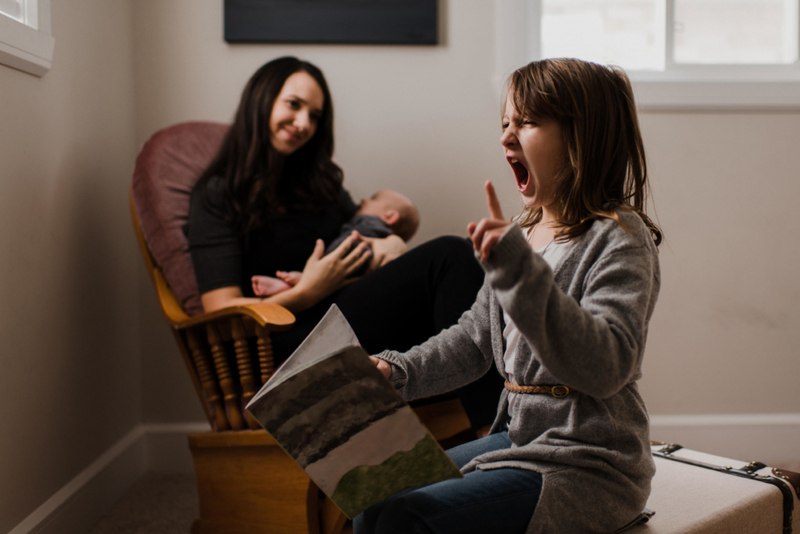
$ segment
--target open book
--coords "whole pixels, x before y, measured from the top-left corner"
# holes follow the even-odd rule
[[[334,304],[309,336],[264,385],[246,407],[283,449],[300,465],[323,492],[350,518],[399,491],[405,488],[463,476],[411,409],[379,371],[359,344],[355,334],[339,309]]]

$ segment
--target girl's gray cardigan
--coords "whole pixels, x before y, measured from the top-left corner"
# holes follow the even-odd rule
[[[627,230],[611,219],[597,219],[585,234],[574,240],[553,271],[539,255],[534,254],[516,224],[502,235],[484,266],[487,277],[474,305],[450,328],[404,354],[388,351],[378,355],[393,364],[392,381],[407,400],[453,390],[482,376],[494,362],[501,375],[507,378],[504,368],[503,309],[508,313],[522,334],[513,374],[521,385],[566,385],[575,391],[563,399],[543,394],[521,394],[514,413],[508,414],[508,391],[503,390],[492,432],[507,430],[514,447],[481,455],[464,467],[463,471],[509,467],[534,470],[543,474],[544,486],[527,534],[611,533],[633,519],[645,506],[655,468],[650,453],[647,410],[637,388],[649,323],[661,284],[656,248],[641,218],[629,211],[618,212]]]

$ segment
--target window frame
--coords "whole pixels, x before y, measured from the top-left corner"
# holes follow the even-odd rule
[[[37,28],[31,27],[8,16],[0,15],[0,64],[40,77],[44,76],[52,66],[55,40],[51,33],[51,9],[50,0],[37,0],[36,11]]]
[[[667,70],[661,72],[628,70],[634,89],[639,109],[644,110],[781,110],[800,110],[800,61],[786,65],[677,65],[667,56]],[[539,28],[531,28],[537,20],[536,13],[540,11],[540,0],[496,0],[497,48],[495,83],[499,87],[514,69],[540,56],[538,39],[530,39],[531,33]],[[667,0],[667,21],[672,20],[673,1]],[[666,50],[671,50],[672,32],[666,32]],[[797,23],[800,29],[800,14]]]

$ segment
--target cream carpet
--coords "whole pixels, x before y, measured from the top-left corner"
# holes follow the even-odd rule
[[[192,523],[199,515],[196,480],[194,474],[161,474],[149,473],[132,486],[88,533],[93,534],[188,534]]]

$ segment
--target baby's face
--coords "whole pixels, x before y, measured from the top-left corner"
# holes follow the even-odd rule
[[[362,200],[357,211],[357,215],[367,215],[379,217],[384,217],[388,212],[393,210],[400,211],[399,206],[405,201],[399,195],[391,191],[384,190],[376,193],[370,197]]]

